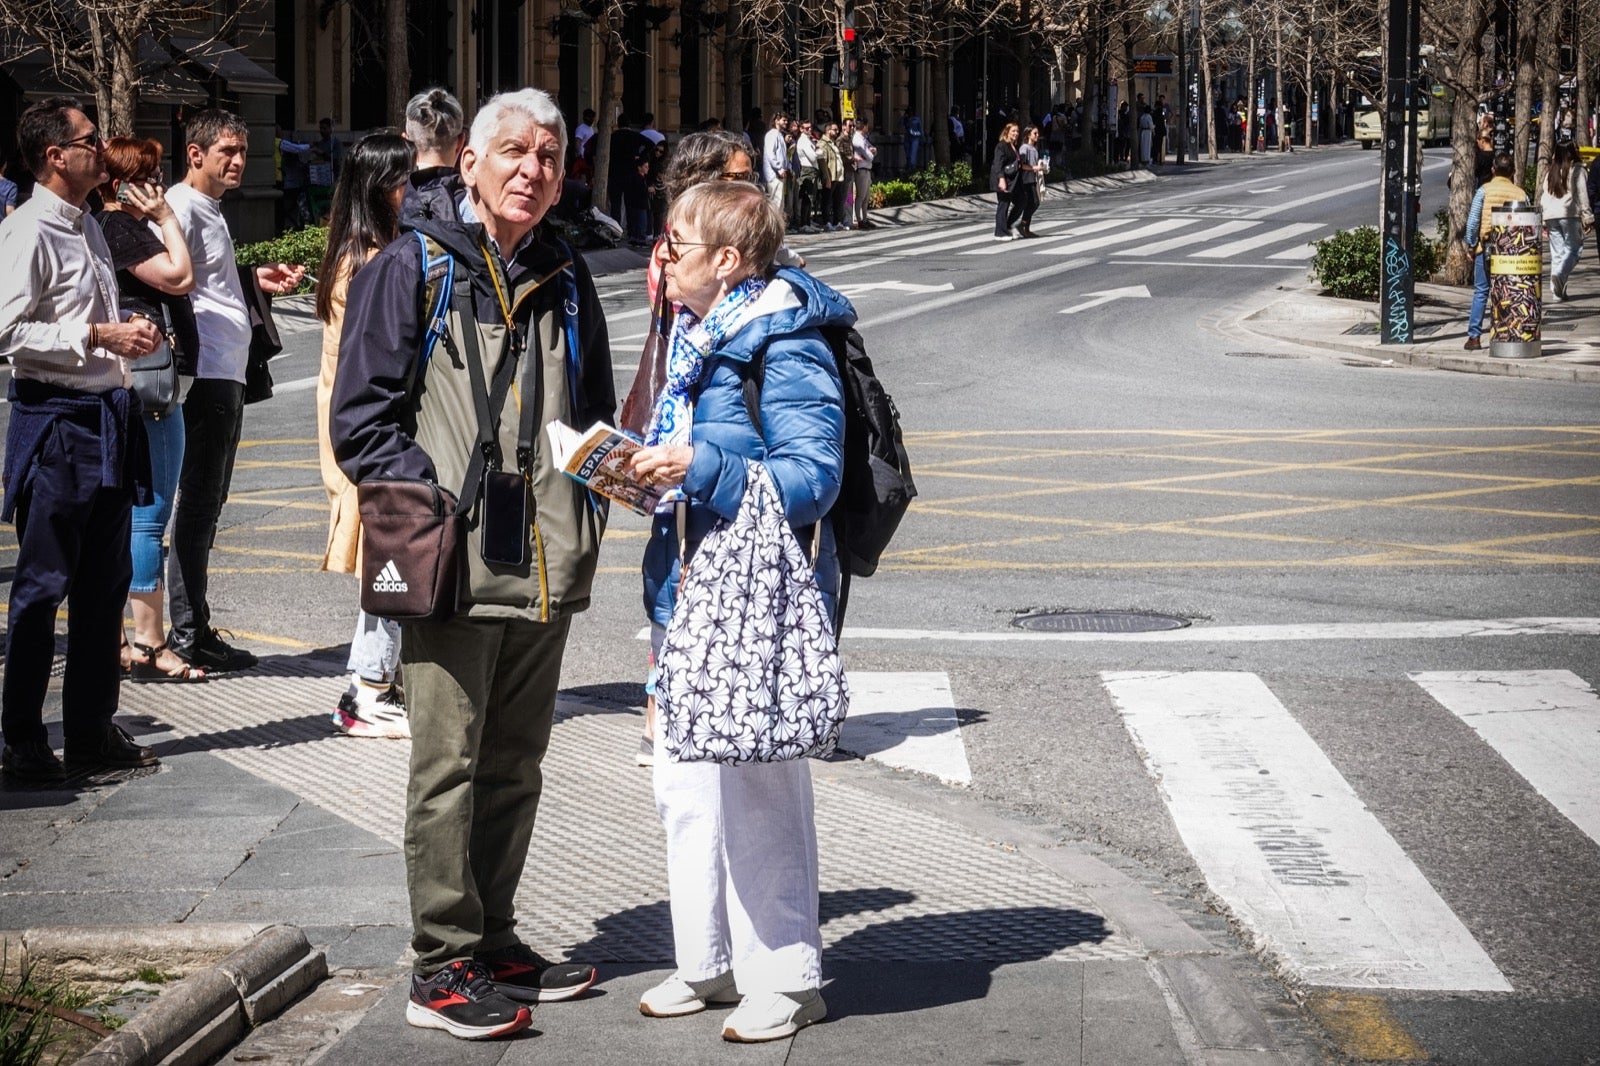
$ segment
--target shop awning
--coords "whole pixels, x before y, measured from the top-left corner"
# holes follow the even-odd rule
[[[288,94],[288,85],[229,43],[208,37],[187,37],[174,35],[166,40],[167,47],[178,57],[192,63],[223,82],[231,91],[279,95]]]

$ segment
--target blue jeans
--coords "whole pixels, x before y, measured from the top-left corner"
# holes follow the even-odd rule
[[[400,658],[401,629],[398,623],[359,611],[346,669],[375,685],[394,682]]]
[[[1470,338],[1479,337],[1483,331],[1483,321],[1488,299],[1490,284],[1488,270],[1488,256],[1486,251],[1481,251],[1474,257],[1474,293],[1469,317],[1468,334]]]
[[[167,525],[171,515],[185,448],[185,424],[180,411],[161,419],[143,418],[149,444],[152,478],[152,504],[133,508],[131,547],[133,574],[130,592],[149,593],[161,589],[166,557],[164,539]]]
[[[1577,263],[1582,250],[1582,231],[1580,222],[1576,217],[1568,218],[1546,219],[1545,224],[1548,229],[1552,280],[1564,281],[1571,274]]]

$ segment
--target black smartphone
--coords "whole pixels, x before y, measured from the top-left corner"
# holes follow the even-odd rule
[[[489,471],[485,473],[481,496],[480,549],[484,562],[494,566],[520,568],[526,564],[531,526],[528,483],[520,472]]]

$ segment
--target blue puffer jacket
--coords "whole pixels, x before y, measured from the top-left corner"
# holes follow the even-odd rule
[[[857,316],[848,299],[800,270],[782,269],[717,351],[710,356],[695,405],[692,430],[693,458],[683,485],[688,500],[687,537],[692,547],[721,519],[734,517],[746,490],[746,459],[762,461],[771,473],[790,524],[798,530],[816,523],[830,508],[839,492],[843,466],[844,415],[841,386],[832,352],[819,326],[853,326]],[[679,577],[676,518],[670,512],[657,515],[643,562],[645,609],[653,622],[665,626],[671,618]],[[840,574],[831,525],[825,522],[816,564],[818,582],[832,612]],[[763,348],[766,362],[759,410],[765,438],[756,432],[744,403],[742,369]],[[808,554],[812,545],[808,536],[801,541]]]

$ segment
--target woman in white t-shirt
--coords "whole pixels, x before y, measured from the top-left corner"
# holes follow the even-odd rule
[[[1567,280],[1577,263],[1582,250],[1582,234],[1594,225],[1593,209],[1588,199],[1584,172],[1578,161],[1576,146],[1568,141],[1556,144],[1551,161],[1540,178],[1541,212],[1549,238],[1552,287],[1554,297],[1557,302],[1567,300]]]

